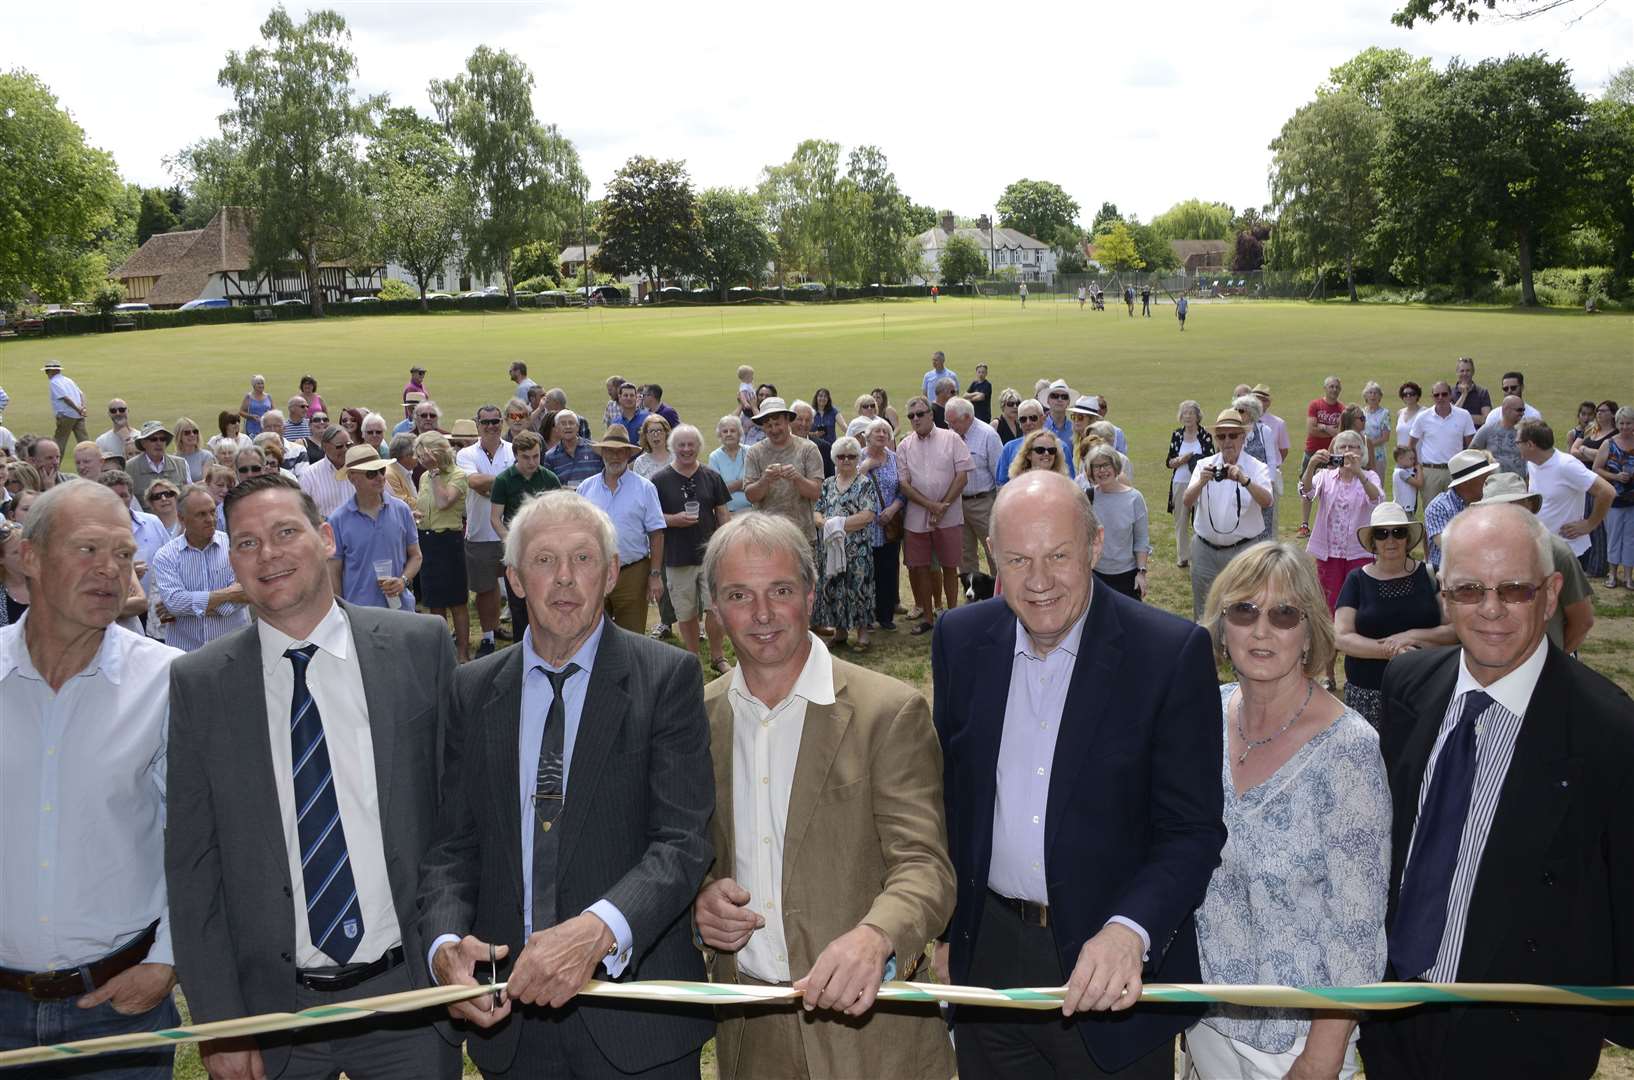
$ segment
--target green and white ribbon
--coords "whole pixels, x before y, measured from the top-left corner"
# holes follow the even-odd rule
[[[1150,984],[1143,987],[1139,1000],[1144,1003],[1187,1004],[1229,1003],[1238,1005],[1319,1010],[1393,1010],[1429,1003],[1577,1006],[1595,1008],[1634,1008],[1634,986],[1560,986],[1496,983],[1381,983],[1354,987],[1302,987],[1214,984]],[[296,1013],[278,1013],[0,1052],[0,1067],[78,1059],[106,1053],[303,1029],[328,1024],[359,1021],[376,1014],[401,1014],[448,1005],[503,990],[500,985],[434,987],[309,1008]],[[800,1000],[800,992],[787,987],[662,980],[623,982],[591,981],[579,996],[707,1006],[790,1005]],[[887,982],[879,990],[878,1001],[955,1004],[1039,1010],[1060,1008],[1065,987],[999,989],[914,982]]]

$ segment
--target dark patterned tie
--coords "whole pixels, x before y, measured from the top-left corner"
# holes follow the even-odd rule
[[[539,755],[534,794],[535,819],[539,827],[533,838],[532,893],[532,928],[536,931],[556,924],[556,871],[557,839],[552,829],[564,806],[563,762],[565,749],[565,715],[564,688],[567,680],[582,669],[570,663],[562,671],[543,670],[551,685],[553,696],[547,714]]]
[[[1445,931],[1450,892],[1473,791],[1476,768],[1476,720],[1494,701],[1481,690],[1465,693],[1457,722],[1443,743],[1417,823],[1389,937],[1389,957],[1399,979],[1414,979],[1434,966]]]
[[[310,936],[314,946],[343,966],[350,961],[363,934],[363,922],[348,853],[321,716],[307,685],[307,667],[318,646],[308,645],[284,652],[293,665],[294,681],[291,710],[291,741],[297,826]]]

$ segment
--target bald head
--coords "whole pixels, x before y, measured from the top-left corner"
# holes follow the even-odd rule
[[[1088,535],[1099,533],[1099,525],[1084,494],[1067,475],[1034,468],[1025,472],[1002,487],[993,507],[990,539],[996,550],[1000,543],[1001,525],[1012,516],[1018,524],[1036,524],[1045,519],[1068,521]]]

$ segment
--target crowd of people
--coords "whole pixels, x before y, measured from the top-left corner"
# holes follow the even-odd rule
[[[510,368],[515,396],[448,423],[416,367],[394,431],[377,411],[326,406],[312,378],[279,410],[260,375],[209,441],[191,420],[133,422],[117,397],[102,437],[84,439],[85,397],[56,363],[45,366],[57,430],[10,438],[0,538],[0,809],[0,1050],[174,1026],[177,979],[195,1022],[303,1009],[438,984],[507,985],[448,1007],[449,1025],[424,1014],[203,1044],[212,1077],[459,1076],[461,1046],[486,1076],[698,1077],[701,1045],[715,1036],[720,1077],[1173,1076],[1179,1037],[1185,1077],[1354,1077],[1377,1077],[1592,1076],[1604,1039],[1634,1044],[1630,1017],[1614,1010],[1449,1005],[1367,1015],[1215,1005],[1136,1008],[1145,981],[1341,986],[1387,980],[1634,984],[1634,822],[1618,795],[1634,765],[1634,709],[1625,693],[1570,655],[1592,627],[1591,574],[1625,586],[1634,572],[1634,408],[1589,403],[1561,444],[1510,371],[1495,405],[1467,361],[1392,418],[1374,382],[1351,407],[1336,376],[1308,403],[1299,471],[1268,385],[1241,385],[1219,411],[1184,400],[1165,456],[1177,549],[1195,598],[1189,620],[1146,602],[1152,530],[1127,440],[1101,395],[1052,379],[996,391],[984,364],[964,383],[939,352],[898,413],[883,388],[858,397],[848,418],[828,388],[790,402],[744,367],[723,417],[685,423],[656,386],[610,377],[599,416]],[[801,1008],[687,1008],[576,997],[592,977],[793,986]],[[882,980],[934,978],[991,987],[1066,986],[1060,1011],[875,1008]],[[933,695],[848,660],[901,618],[929,643]],[[86,1058],[80,1076],[168,1077],[170,1049]],[[1278,538],[1285,476],[1302,499],[1297,536]]]

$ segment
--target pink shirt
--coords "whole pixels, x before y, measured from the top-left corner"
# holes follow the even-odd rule
[[[1378,498],[1370,499],[1361,479],[1341,481],[1339,469],[1318,469],[1309,486],[1319,501],[1312,521],[1307,550],[1316,559],[1372,559],[1372,554],[1360,544],[1355,531],[1370,523],[1372,509],[1382,498],[1382,488],[1378,475],[1370,470],[1364,474],[1380,493]]]
[[[964,440],[949,429],[934,428],[928,437],[910,434],[896,449],[900,476],[925,498],[936,500],[945,492],[958,472],[969,472],[973,467],[972,459]],[[931,529],[926,508],[909,501],[903,526],[909,531],[927,533]],[[963,526],[962,500],[956,497],[936,528]]]

